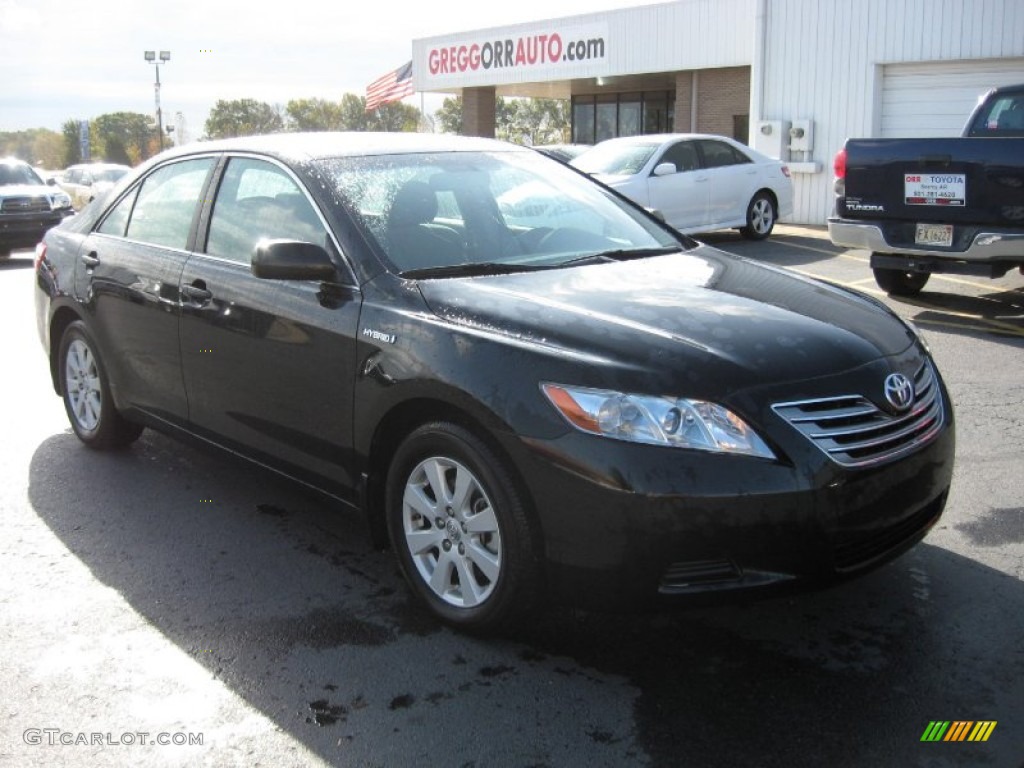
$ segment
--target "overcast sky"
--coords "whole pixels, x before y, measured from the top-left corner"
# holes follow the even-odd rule
[[[165,123],[173,122],[177,112],[182,112],[191,138],[200,136],[209,110],[218,99],[252,98],[283,105],[292,98],[322,97],[338,101],[346,91],[364,95],[367,83],[410,59],[412,39],[611,9],[650,4],[650,0],[484,0],[448,2],[441,0],[283,0],[242,2],[207,0],[0,0],[0,131],[42,127],[58,130],[68,118],[89,119],[108,112],[129,111],[154,114],[154,67],[144,61],[143,50],[170,50],[171,61],[160,69],[162,107]],[[406,101],[419,106],[418,95]]]

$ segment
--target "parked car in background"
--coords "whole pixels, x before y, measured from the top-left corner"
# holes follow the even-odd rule
[[[827,223],[832,242],[837,245],[871,251],[870,263],[877,285],[891,295],[911,296],[921,292],[933,272],[999,278],[1016,267],[1024,274],[1024,83],[993,89],[981,97],[959,137],[941,138],[848,139],[835,158],[835,208]]]
[[[14,249],[33,248],[41,239],[46,230],[73,214],[70,197],[58,188],[55,183],[46,183],[28,163],[15,158],[0,159],[0,258],[7,258]]]
[[[568,163],[582,153],[591,149],[593,145],[583,144],[552,144],[550,145],[533,145],[533,149],[561,162]]]
[[[736,228],[748,239],[761,239],[769,236],[777,220],[792,213],[793,201],[792,180],[787,166],[727,137],[702,134],[661,134],[608,139],[569,162],[642,206],[661,212],[666,222],[681,232],[691,234],[717,229]]]
[[[79,210],[94,199],[107,191],[121,178],[132,169],[128,166],[119,164],[101,163],[73,165],[67,168],[58,180],[61,187],[71,196],[73,207]]]
[[[491,628],[519,621],[541,600],[631,609],[674,600],[830,582],[871,570],[917,543],[941,516],[952,477],[955,439],[952,406],[934,362],[914,329],[874,299],[726,254],[688,238],[588,177],[521,147],[484,139],[423,134],[321,133],[241,138],[179,147],[154,158],[77,216],[47,234],[36,264],[36,318],[53,383],[78,439],[96,449],[126,446],[147,427],[212,443],[315,487],[366,514],[378,542],[389,538],[412,591],[438,617],[459,627]]]

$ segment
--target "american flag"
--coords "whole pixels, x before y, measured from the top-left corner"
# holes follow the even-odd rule
[[[400,100],[414,92],[412,81],[412,60],[393,71],[388,73],[374,81],[367,87],[366,98],[366,112],[371,111],[384,104]]]

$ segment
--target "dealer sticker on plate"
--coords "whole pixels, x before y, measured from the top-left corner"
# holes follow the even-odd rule
[[[905,205],[912,205],[964,207],[966,200],[966,187],[965,174],[936,174],[916,173],[918,174],[904,174]]]

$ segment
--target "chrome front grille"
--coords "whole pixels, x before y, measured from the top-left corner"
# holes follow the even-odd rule
[[[772,409],[841,466],[858,467],[880,463],[910,452],[934,439],[944,422],[944,410],[936,375],[930,364],[924,363],[914,377],[914,402],[909,410],[901,414],[885,412],[864,396],[854,395],[777,404]]]
[[[11,214],[16,213],[27,213],[48,212],[52,209],[48,198],[44,196],[21,196],[5,198],[0,205],[0,211]]]

